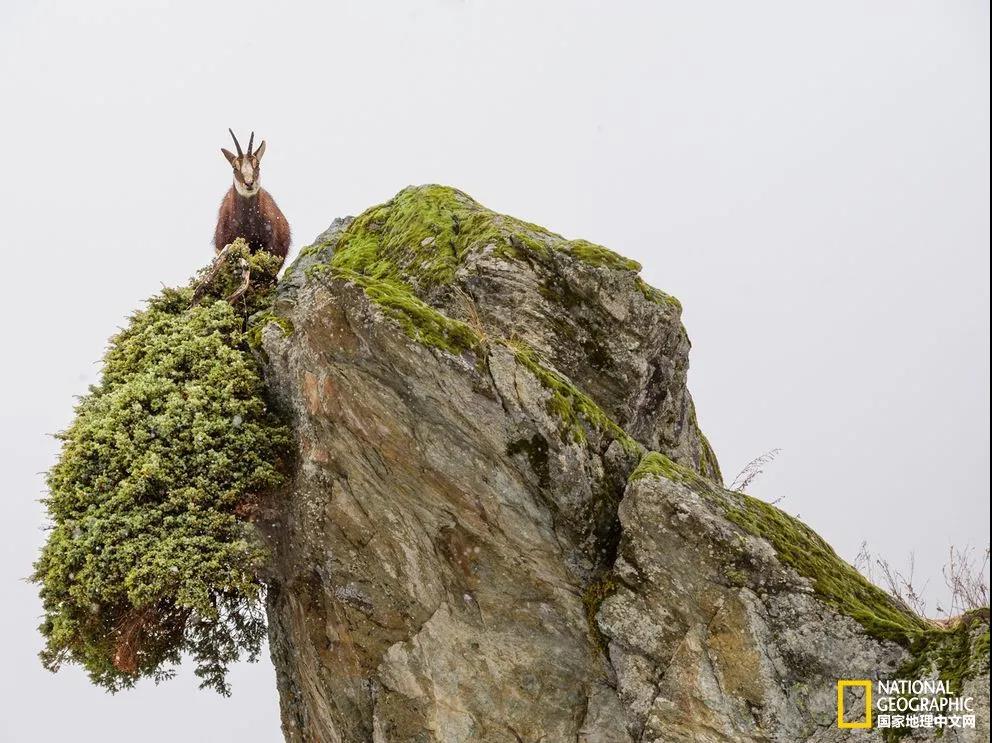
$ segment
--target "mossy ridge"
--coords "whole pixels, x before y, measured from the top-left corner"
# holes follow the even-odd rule
[[[727,518],[745,530],[770,542],[782,561],[813,582],[813,588],[824,601],[840,612],[857,620],[871,636],[908,646],[933,629],[930,623],[914,614],[864,577],[852,566],[838,557],[832,548],[817,534],[805,524],[768,503],[742,493],[724,492],[724,508]]]
[[[937,630],[927,621],[901,605],[884,591],[871,583],[849,564],[842,560],[824,540],[805,524],[768,503],[747,495],[718,488],[706,479],[657,452],[652,452],[644,456],[631,476],[631,481],[650,476],[660,476],[687,485],[718,505],[729,520],[750,534],[765,539],[772,545],[781,561],[812,582],[814,590],[823,601],[841,613],[851,617],[860,623],[868,634],[878,639],[893,641],[908,647]]]
[[[362,288],[367,297],[389,317],[395,320],[409,337],[424,345],[440,349],[454,355],[460,355],[467,352],[479,352],[484,346],[484,339],[476,330],[466,323],[451,318],[422,301],[407,285],[393,280],[374,278],[347,270],[331,269],[331,273],[334,277],[351,282]]]
[[[332,268],[376,279],[408,284],[421,291],[426,291],[436,286],[450,284],[466,253],[475,246],[506,241],[503,233],[496,223],[496,215],[457,189],[436,185],[406,188],[389,201],[366,211],[356,218],[341,235],[330,262]]]
[[[242,655],[256,657],[265,631],[256,570],[264,552],[240,514],[258,496],[282,483],[281,462],[290,455],[290,432],[267,407],[262,379],[244,333],[245,313],[263,307],[272,290],[266,257],[244,255],[213,283],[197,305],[191,307],[195,282],[181,289],[164,289],[109,343],[101,380],[79,402],[73,424],[59,436],[63,450],[47,476],[48,494],[45,503],[53,525],[33,572],[44,606],[42,662],[53,671],[66,661],[83,665],[94,682],[113,691],[132,686],[139,677],[167,678],[183,653],[191,654],[203,685],[227,694],[226,666]],[[260,281],[234,305],[220,298],[241,282],[243,257]]]
[[[989,672],[989,607],[968,611],[956,619],[946,628],[934,628],[915,641],[910,647],[911,657],[890,676],[895,679],[915,679],[928,678],[935,674],[938,679],[948,682],[951,697],[962,694],[963,685],[966,681]],[[910,733],[909,728],[894,728],[883,731],[885,741],[898,741]]]
[[[691,487],[699,485],[706,487],[710,487],[699,474],[675,462],[668,457],[656,451],[644,453],[636,467],[628,477],[628,483],[652,476],[665,478]]]
[[[621,270],[639,272],[642,268],[641,264],[634,260],[626,258],[615,252],[603,246],[581,239],[576,239],[565,242],[563,247],[569,253],[587,265],[615,270]]]
[[[620,443],[626,451],[638,455],[643,452],[643,447],[605,413],[594,401],[581,391],[564,376],[542,363],[536,351],[520,340],[509,340],[504,343],[512,351],[517,362],[528,369],[551,394],[547,402],[548,411],[561,420],[563,434],[577,443],[586,443],[588,439],[587,426]]]
[[[367,210],[353,220],[338,238],[328,265],[336,273],[348,272],[381,281],[406,285],[421,297],[438,287],[452,284],[467,252],[491,244],[496,255],[508,260],[546,260],[554,253],[566,254],[591,267],[638,272],[641,265],[604,247],[585,240],[569,240],[540,226],[489,210],[461,191],[450,187],[432,184],[404,189],[391,200]],[[636,286],[651,302],[678,306],[677,300],[649,286],[638,277]],[[304,250],[300,257],[315,254],[328,245],[315,243]]]
[[[681,302],[674,296],[660,290],[650,285],[639,276],[635,278],[635,286],[647,300],[655,304],[672,308],[681,316],[683,309]]]

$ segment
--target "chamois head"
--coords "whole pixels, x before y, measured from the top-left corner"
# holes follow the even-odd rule
[[[260,188],[260,161],[265,151],[265,140],[261,142],[257,150],[253,152],[253,144],[254,132],[252,132],[248,144],[247,153],[243,153],[240,145],[233,131],[229,129],[237,151],[236,155],[228,150],[221,147],[222,153],[232,166],[234,175],[234,186],[240,195],[246,197],[255,196]]]

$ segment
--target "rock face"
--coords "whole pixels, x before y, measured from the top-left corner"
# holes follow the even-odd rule
[[[261,336],[269,387],[294,424],[299,454],[291,487],[272,500],[261,522],[272,549],[268,615],[287,741],[833,741],[851,735],[836,728],[836,679],[879,677],[907,662],[905,635],[921,628],[921,621],[847,572],[830,550],[775,510],[723,490],[716,458],[699,430],[686,382],[688,344],[676,300],[642,283],[636,265],[607,250],[490,212],[456,190],[433,186],[408,190],[353,220],[337,220],[286,274],[275,309],[282,321],[266,325]],[[787,549],[794,542],[826,565],[818,580],[808,559]],[[861,609],[871,601],[886,629],[879,632]]]

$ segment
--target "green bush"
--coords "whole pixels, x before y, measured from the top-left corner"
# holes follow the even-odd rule
[[[280,485],[290,443],[289,432],[268,407],[259,370],[247,346],[248,316],[268,305],[278,261],[267,255],[249,256],[244,245],[237,243],[227,266],[191,308],[195,285],[162,291],[109,343],[101,379],[79,402],[72,425],[58,437],[63,441],[60,457],[48,474],[46,506],[53,526],[33,572],[44,606],[42,662],[53,671],[67,661],[83,665],[94,682],[113,691],[132,686],[139,677],[168,678],[184,653],[193,658],[201,684],[227,695],[226,666],[243,655],[256,658],[265,632],[257,567],[265,552],[247,519],[258,497]],[[233,304],[224,299],[239,285],[246,264],[252,268],[252,289]]]

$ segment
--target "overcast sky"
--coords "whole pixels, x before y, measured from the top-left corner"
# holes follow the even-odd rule
[[[211,4],[97,0],[55,3],[5,0],[0,8],[0,229],[3,233],[2,498],[0,737],[3,741],[279,741],[275,676],[268,661],[235,670],[233,699],[197,691],[191,674],[113,697],[89,686],[78,668],[51,675],[37,664],[39,604],[34,587],[24,582],[43,537],[42,475],[57,455],[50,434],[68,425],[75,396],[95,380],[105,340],[160,285],[180,283],[209,259],[216,208],[231,178],[220,152],[230,127],[268,140],[262,179],[293,225],[295,254],[336,216],[356,213],[412,183],[438,182],[457,186],[491,208],[601,243],[642,262],[647,281],[680,297],[693,346],[689,383],[705,430],[729,479],[750,459],[776,446],[784,450],[751,491],[806,519],[850,560],[863,540],[900,566],[915,551],[918,576],[935,602],[946,598],[939,571],[950,545],[985,547],[989,536],[989,3],[956,1],[611,2],[472,0],[327,3],[306,14],[273,2],[239,2],[222,11]]]

